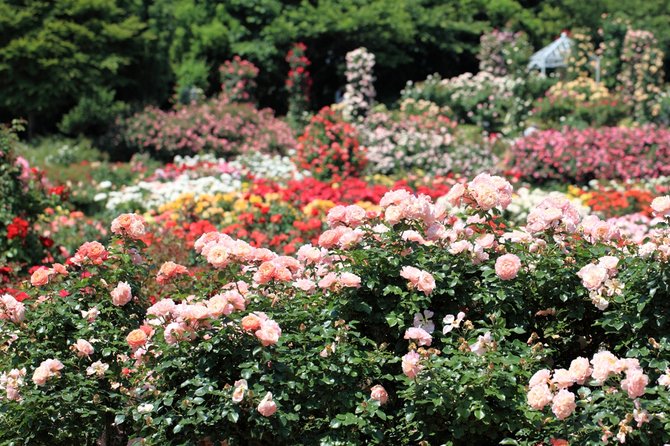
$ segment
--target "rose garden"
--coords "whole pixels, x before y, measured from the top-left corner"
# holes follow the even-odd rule
[[[171,100],[126,107],[113,96],[78,102],[58,123],[59,137],[41,135],[30,110],[14,113],[9,100],[2,103],[12,115],[0,131],[0,445],[354,445],[361,444],[546,446],[620,444],[659,446],[670,442],[670,89],[663,81],[666,39],[620,15],[602,15],[594,29],[574,29],[562,54],[563,65],[544,73],[528,67],[534,48],[522,26],[492,27],[477,33],[477,70],[446,76],[437,73],[408,81],[402,90],[381,97],[376,87],[384,84],[375,52],[362,45],[341,52],[340,89],[333,104],[315,99],[324,82],[317,40],[292,41],[282,48],[283,85],[275,82],[259,60],[233,51],[207,74],[216,88],[202,88],[195,68],[179,70]],[[267,89],[285,95],[281,111],[265,105]],[[104,109],[111,113],[100,132],[91,130]],[[13,60],[0,50],[0,72]]]

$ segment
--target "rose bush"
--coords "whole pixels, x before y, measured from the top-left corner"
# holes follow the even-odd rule
[[[242,444],[426,443],[431,444],[551,444],[563,439],[573,444],[599,444],[605,431],[623,434],[639,444],[656,445],[670,441],[667,413],[668,323],[668,229],[659,229],[640,245],[620,235],[614,226],[595,217],[582,217],[568,200],[551,195],[529,213],[525,227],[508,231],[500,213],[512,202],[513,187],[501,177],[480,174],[470,182],[458,183],[438,202],[402,189],[382,195],[378,210],[369,212],[355,205],[333,207],[326,218],[328,225],[315,244],[303,245],[294,256],[283,256],[216,232],[207,232],[194,242],[194,261],[154,264],[144,243],[147,227],[137,215],[121,215],[113,224],[114,240],[106,247],[91,241],[81,246],[66,266],[56,264],[34,273],[26,301],[2,297],[2,332],[6,353],[0,360],[5,398],[0,400],[3,440],[91,444],[105,436],[111,443],[130,440],[153,444],[215,443]],[[624,365],[613,375],[596,372],[596,356],[606,350]],[[670,212],[670,198],[657,198],[650,207],[662,219]]]

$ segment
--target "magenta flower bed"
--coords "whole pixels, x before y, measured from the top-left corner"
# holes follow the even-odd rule
[[[601,128],[550,130],[536,132],[515,142],[511,149],[510,165],[513,173],[525,179],[536,181],[550,180],[586,182],[594,178],[623,179],[653,177],[670,174],[670,131],[651,126],[636,128],[612,127]]]

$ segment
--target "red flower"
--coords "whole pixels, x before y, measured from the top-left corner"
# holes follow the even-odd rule
[[[15,217],[12,222],[12,223],[8,225],[7,230],[7,238],[11,240],[12,239],[18,237],[24,239],[27,237],[29,224],[28,221],[24,220],[19,217]]]

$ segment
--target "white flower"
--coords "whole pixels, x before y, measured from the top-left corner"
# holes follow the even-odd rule
[[[443,329],[443,333],[446,334],[450,332],[455,328],[459,328],[461,323],[465,316],[465,312],[459,312],[456,317],[450,314],[446,316],[443,320],[444,327]]]
[[[137,409],[138,412],[143,414],[152,412],[154,408],[154,405],[149,403],[142,403],[144,404],[139,405]]]

